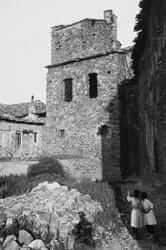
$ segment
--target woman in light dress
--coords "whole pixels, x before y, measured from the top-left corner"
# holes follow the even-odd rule
[[[140,198],[140,191],[136,189],[131,197],[129,190],[128,193],[127,198],[128,202],[130,202],[132,207],[131,214],[130,224],[131,226],[134,238],[138,239],[139,237],[139,232],[140,230],[143,226],[143,219],[142,204]]]
[[[144,214],[144,226],[146,226],[146,229],[148,233],[149,233],[151,237],[154,237],[155,232],[155,228],[157,224],[156,218],[154,212],[154,206],[152,202],[148,199],[148,196],[146,192],[142,192],[141,195],[142,203]]]

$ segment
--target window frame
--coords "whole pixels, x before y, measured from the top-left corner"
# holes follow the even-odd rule
[[[89,92],[89,98],[94,99],[98,97],[98,74],[95,72],[91,73],[89,73],[88,76]]]
[[[64,101],[67,102],[72,102],[73,98],[73,78],[67,78],[63,80],[64,86]],[[70,83],[70,87],[68,86]]]

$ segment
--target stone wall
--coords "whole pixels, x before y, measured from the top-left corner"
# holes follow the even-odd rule
[[[104,13],[104,19],[84,19],[76,23],[69,25],[56,26],[52,28],[52,54],[51,65],[48,66],[47,85],[47,115],[45,140],[47,152],[62,158],[73,158],[64,166],[71,165],[70,173],[76,176],[102,179],[114,179],[120,177],[120,170],[119,166],[120,152],[119,123],[119,103],[118,90],[119,86],[124,79],[130,77],[130,69],[129,50],[120,49],[121,44],[117,39],[117,18],[111,10],[106,10]],[[89,74],[93,74],[97,77],[95,95],[92,97],[89,90],[93,88],[90,84]],[[66,102],[66,87],[72,95]],[[72,85],[72,89],[69,89],[69,85]]]
[[[120,107],[120,159],[121,173],[123,177],[133,176],[131,175],[139,174],[139,129],[138,106],[138,87],[132,79],[128,80],[125,80],[121,85],[119,89]]]
[[[148,14],[146,14],[148,19],[145,23],[146,28],[144,41],[145,43],[145,47],[140,53],[141,55],[139,61],[137,80],[139,87],[139,106],[140,128],[140,167],[142,171],[146,170],[153,172],[160,172],[165,171],[166,160],[165,156],[166,148],[166,115],[165,117],[166,103],[165,99],[166,91],[165,83],[166,79],[166,72],[165,67],[166,63],[165,59],[166,53],[166,28],[165,19],[166,5],[165,1],[159,1],[159,3],[152,0],[150,6],[148,9]]]
[[[116,32],[117,28],[116,21],[116,17],[111,10],[105,12],[105,17],[107,13],[109,14],[106,20],[102,19],[101,20],[93,19],[85,19],[70,25],[63,26],[63,25],[59,26],[55,26],[52,28],[51,57],[51,64],[56,64],[71,60],[77,58],[82,58],[94,55],[100,53],[104,53],[112,50],[113,46],[118,48],[121,44],[117,41]]]
[[[126,59],[126,53],[122,52],[116,52],[87,60],[86,59],[79,62],[71,63],[55,67],[50,67],[48,71],[47,84],[47,117],[46,128],[47,132],[46,139],[47,148],[48,152],[57,155],[70,155],[77,159],[75,164],[80,171],[86,172],[86,176],[100,179],[103,178],[110,178],[119,173],[120,144],[119,133],[119,109],[118,88],[122,80],[129,76],[128,66]],[[98,84],[98,94],[97,98],[89,98],[89,89],[88,74],[97,72]],[[71,102],[64,102],[64,84],[63,80],[69,78],[73,78],[73,98]],[[88,170],[89,158],[92,166],[92,161],[95,165]],[[79,162],[78,158],[84,159],[84,164],[79,164],[81,160]],[[102,131],[102,125],[106,125],[106,132]]]
[[[25,123],[21,123],[5,121],[1,121],[0,124],[0,158],[33,158],[37,157],[41,155],[43,151],[42,141],[43,135],[43,125],[31,124]]]

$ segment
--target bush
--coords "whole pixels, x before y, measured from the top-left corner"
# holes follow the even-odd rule
[[[11,175],[7,176],[0,176],[0,197],[3,198],[8,197],[6,196],[19,195],[25,193],[31,189],[31,185],[28,181],[27,177],[24,175],[19,175],[21,176],[15,175]]]
[[[64,172],[62,166],[59,162],[59,161],[54,158],[42,158],[44,159],[40,159],[39,163],[31,165],[28,169],[28,173],[27,174],[29,178],[37,176],[43,174],[53,174],[62,177],[64,177]]]
[[[62,184],[66,183],[65,177],[64,176],[64,172],[61,165],[60,164],[56,159],[48,158],[43,158],[45,159],[41,159],[39,163],[31,165],[28,169],[28,174],[26,175],[18,175],[0,176],[0,198],[3,198],[14,195],[20,195],[31,191],[33,187],[37,186],[40,183],[45,181],[52,182],[56,181]]]

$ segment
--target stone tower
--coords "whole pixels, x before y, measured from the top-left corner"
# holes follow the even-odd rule
[[[47,66],[48,70],[47,81],[47,98],[46,147],[49,153],[56,155],[60,155],[71,158],[66,166],[71,166],[68,170],[71,174],[79,178],[84,177],[100,179],[119,177],[119,159],[120,155],[119,136],[119,115],[118,92],[118,87],[122,80],[128,76],[128,67],[126,59],[127,51],[120,49],[120,43],[117,39],[117,18],[111,9],[104,12],[104,19],[84,19],[78,22],[68,25],[52,26],[51,57],[51,65]]]

